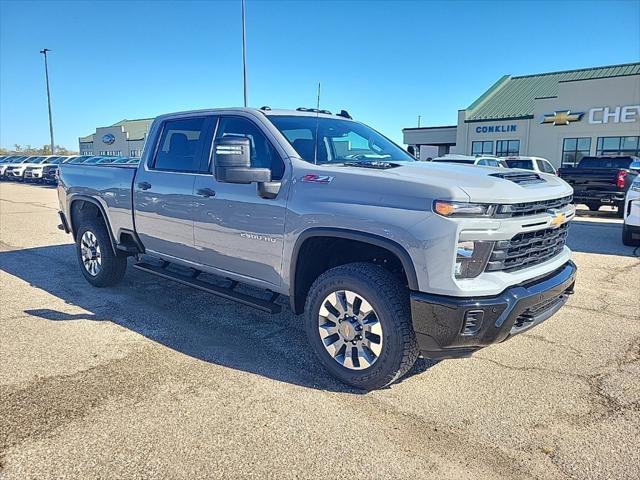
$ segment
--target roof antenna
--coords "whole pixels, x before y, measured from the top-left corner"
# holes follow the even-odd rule
[[[314,165],[317,165],[318,140],[319,123],[320,101],[321,85],[319,81],[318,85],[317,94],[316,122],[315,140],[314,149]]]

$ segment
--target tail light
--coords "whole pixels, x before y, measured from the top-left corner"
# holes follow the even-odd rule
[[[617,175],[617,188],[622,189],[625,187],[625,179],[628,173],[624,170],[620,170]]]

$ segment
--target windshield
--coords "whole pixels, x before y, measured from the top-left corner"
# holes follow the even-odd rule
[[[508,164],[509,168],[516,168],[521,169],[534,170],[533,164],[532,160],[516,159],[512,160],[506,160],[507,164]]]
[[[369,127],[357,122],[333,118],[306,116],[281,116],[273,115],[268,118],[286,138],[302,159],[312,163],[322,164],[331,163],[342,164],[346,163],[401,162],[411,162],[416,161],[407,152],[374,130]]]

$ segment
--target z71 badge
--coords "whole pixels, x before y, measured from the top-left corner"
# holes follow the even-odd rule
[[[333,176],[322,175],[312,174],[306,174],[308,175],[304,175],[301,179],[302,182],[310,183],[327,184],[332,182],[334,178]]]

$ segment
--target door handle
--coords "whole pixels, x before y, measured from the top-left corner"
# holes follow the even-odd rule
[[[147,190],[151,188],[152,185],[150,183],[146,182],[139,182],[137,185],[139,189],[143,190]]]
[[[206,198],[213,197],[217,194],[216,193],[215,191],[209,188],[204,188],[196,190],[197,195],[202,196]]]

